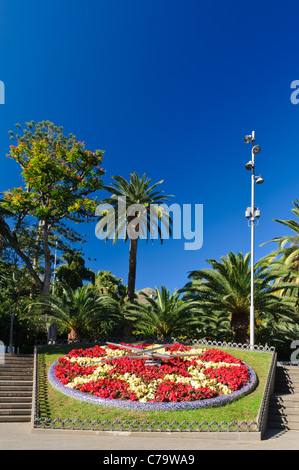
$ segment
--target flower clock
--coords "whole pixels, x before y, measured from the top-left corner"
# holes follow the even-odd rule
[[[170,345],[141,344],[133,345],[109,343],[104,347],[97,346],[87,349],[74,349],[51,366],[49,373],[49,380],[57,389],[70,396],[81,400],[108,406],[124,407],[141,410],[155,410],[193,408],[222,405],[237,398],[253,389],[257,380],[254,371],[246,364],[232,355],[220,350],[187,346],[177,343]]]

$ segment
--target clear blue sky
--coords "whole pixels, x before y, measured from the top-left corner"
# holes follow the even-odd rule
[[[243,136],[256,130],[256,139],[262,149],[257,158],[257,171],[263,175],[265,183],[256,187],[256,203],[261,211],[260,224],[256,231],[256,259],[270,252],[271,245],[260,248],[261,243],[289,232],[272,219],[292,219],[292,200],[299,198],[299,106],[291,103],[291,82],[299,78],[299,53],[298,2],[261,2],[178,0],[90,0],[86,2],[75,0],[28,1],[2,0],[0,6],[0,78],[5,84],[5,104],[0,106],[0,156],[1,160],[0,191],[20,185],[19,167],[5,156],[10,146],[8,132],[18,122],[49,120],[64,127],[66,133],[72,132],[92,150],[104,148],[105,183],[109,183],[111,176],[119,174],[127,178],[131,172],[145,173],[155,182],[164,178],[164,192],[175,195],[172,202],[180,204],[204,204],[203,245],[199,251],[184,251],[184,240],[167,240],[163,246],[139,243],[136,289],[166,285],[170,290],[184,286],[189,271],[204,267],[208,258],[219,258],[231,251],[247,253],[250,249],[250,231],[243,213],[250,202],[250,175],[243,166],[250,158],[250,147],[243,143]],[[82,225],[79,229],[89,234],[83,253],[98,260],[88,264],[93,270],[108,269],[127,283],[128,245],[121,241],[114,245],[98,240],[94,234],[94,225]]]

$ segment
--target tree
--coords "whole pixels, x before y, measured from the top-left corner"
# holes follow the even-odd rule
[[[269,275],[272,276],[275,286],[280,288],[277,293],[285,297],[292,297],[297,307],[299,307],[299,220],[285,220],[273,219],[277,222],[291,229],[293,233],[281,237],[277,237],[266,243],[271,243],[276,242],[279,247],[263,258],[262,264],[269,269]],[[299,219],[299,204],[293,201],[294,208],[292,211]]]
[[[160,337],[169,337],[173,335],[182,336],[189,335],[193,327],[199,323],[200,303],[195,300],[183,300],[179,298],[179,293],[176,289],[172,294],[163,285],[160,289],[156,287],[154,298],[145,292],[140,292],[146,302],[131,302],[128,306],[125,316],[132,324],[134,329],[138,332],[149,336],[154,335]]]
[[[94,285],[95,283],[95,288],[100,295],[108,295],[121,303],[125,302],[127,294],[127,287],[123,283],[123,279],[119,278],[119,279],[109,271],[100,271],[95,275]]]
[[[93,152],[86,150],[84,142],[78,142],[71,133],[67,138],[63,133],[63,129],[46,120],[36,124],[31,120],[21,136],[10,131],[12,140],[16,141],[16,145],[10,147],[9,156],[20,165],[24,185],[4,192],[4,197],[1,201],[1,215],[13,215],[12,227],[1,216],[1,233],[25,264],[39,291],[45,295],[49,292],[51,277],[51,268],[52,260],[50,239],[53,234],[62,234],[66,237],[80,236],[71,230],[66,231],[63,221],[81,222],[92,220],[95,214],[97,199],[88,196],[102,187],[101,177],[104,172],[101,166],[103,151],[99,150]],[[35,263],[21,247],[19,241],[19,227],[26,217],[31,219],[35,225],[37,233],[36,242],[36,254],[41,246],[44,260],[44,267],[42,276],[37,272]]]
[[[101,325],[101,331],[106,334],[117,320],[118,316],[115,312],[113,303],[111,303],[109,297],[105,296],[98,296],[93,286],[87,284],[74,290],[66,284],[60,283],[64,293],[61,297],[46,295],[38,297],[31,305],[30,315],[39,318],[46,317],[48,321],[54,322],[68,330],[68,342],[77,342],[85,335],[94,334],[96,326]]]
[[[14,341],[14,324],[16,316],[19,312],[20,304],[24,304],[23,299],[24,294],[28,294],[28,277],[26,267],[20,266],[18,258],[16,254],[10,252],[10,259],[2,260],[0,262],[0,301],[7,305],[10,319],[9,338],[9,349],[12,353]]]
[[[190,272],[189,276],[190,281],[182,290],[200,301],[204,309],[209,312],[226,314],[229,319],[235,342],[244,344],[249,342],[249,337],[248,333],[249,325],[250,299],[251,272],[250,271],[250,254],[243,255],[242,253],[235,254],[231,252],[225,257],[221,257],[221,262],[211,259],[206,261],[213,267]],[[281,320],[290,321],[294,320],[294,310],[275,294],[275,289],[271,286],[269,274],[261,263],[256,263],[254,275],[254,295],[256,319],[266,318],[276,323]]]
[[[136,172],[131,174],[129,182],[120,176],[111,177],[114,181],[111,186],[106,186],[102,187],[112,195],[102,200],[97,212],[99,216],[96,231],[98,235],[103,233],[106,228],[105,240],[112,238],[114,244],[121,236],[126,241],[130,238],[129,259],[128,286],[127,297],[130,302],[134,300],[135,292],[138,240],[144,238],[148,241],[148,236],[153,240],[152,234],[155,231],[163,244],[163,227],[171,233],[172,220],[165,208],[165,204],[170,196],[165,195],[160,191],[154,191],[157,186],[163,183],[163,180],[156,183],[150,186],[151,180],[146,178],[145,173],[141,179]]]
[[[85,261],[83,257],[81,252],[74,250],[66,252],[62,255],[62,259],[67,262],[66,264],[60,265],[57,269],[57,278],[58,280],[67,284],[74,290],[79,287],[83,287],[83,281],[88,281],[94,284],[95,278],[95,273],[90,269],[85,266]]]

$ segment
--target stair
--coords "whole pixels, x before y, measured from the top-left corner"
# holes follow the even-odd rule
[[[299,367],[296,366],[277,364],[274,391],[270,399],[268,418],[268,428],[284,430],[299,430]]]
[[[5,354],[3,363],[0,364],[0,422],[29,422],[31,419],[32,400],[33,386],[33,368],[34,362],[33,355],[15,355]]]

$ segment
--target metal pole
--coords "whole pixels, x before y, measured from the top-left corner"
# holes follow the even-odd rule
[[[250,346],[252,350],[254,346],[254,285],[254,238],[255,216],[255,155],[252,150],[252,161],[253,165],[252,169],[251,186],[251,293],[250,316]],[[253,130],[252,135],[252,148],[254,147],[255,141],[255,133]]]

